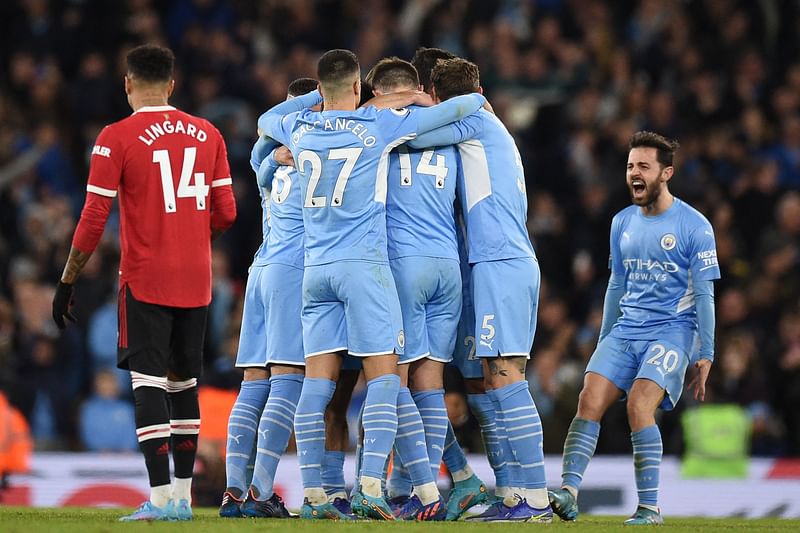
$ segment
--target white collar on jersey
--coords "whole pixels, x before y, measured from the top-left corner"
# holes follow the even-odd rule
[[[134,114],[141,112],[156,112],[171,111],[176,109],[175,107],[168,105],[161,106],[143,106],[133,113]]]

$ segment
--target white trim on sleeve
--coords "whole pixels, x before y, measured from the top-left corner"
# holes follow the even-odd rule
[[[91,184],[87,184],[87,189],[86,187],[87,192],[94,193],[103,196],[111,198],[115,198],[117,195],[117,191],[115,190],[108,189],[97,186]]]
[[[211,184],[211,188],[216,187],[227,185],[232,185],[232,178],[228,177],[229,178],[224,178],[213,180]]]

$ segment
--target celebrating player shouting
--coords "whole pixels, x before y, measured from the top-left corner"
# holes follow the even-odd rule
[[[561,489],[549,493],[553,509],[563,520],[576,520],[578,512],[577,494],[588,463],[595,450],[602,416],[613,402],[626,396],[639,503],[634,515],[625,521],[626,525],[663,524],[657,501],[662,445],[660,431],[655,422],[656,408],[672,410],[680,398],[685,374],[691,360],[695,334],[700,333],[700,347],[695,364],[697,374],[690,384],[697,399],[704,400],[706,380],[714,357],[714,326],[713,281],[720,276],[712,227],[703,215],[670,193],[667,186],[674,173],[673,158],[678,145],[657,134],[641,131],[630,139],[626,178],[633,204],[617,214],[612,221],[610,237],[610,277],[605,298],[602,323],[598,345],[587,366],[576,416],[571,423],[564,447]]]

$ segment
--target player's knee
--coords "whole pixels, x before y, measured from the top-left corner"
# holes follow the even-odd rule
[[[577,417],[585,420],[598,421],[602,418],[605,410],[605,405],[600,396],[594,391],[589,388],[585,387],[584,388],[579,395],[577,414]]]
[[[656,407],[653,405],[653,401],[649,398],[638,395],[632,395],[628,398],[626,408],[629,421],[632,428],[644,425],[650,425],[645,422],[654,419]]]

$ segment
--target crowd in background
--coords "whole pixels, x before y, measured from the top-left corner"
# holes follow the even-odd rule
[[[214,298],[209,316],[204,386],[237,389],[241,376],[234,368],[246,271],[261,238],[260,204],[248,161],[259,113],[283,99],[290,80],[313,75],[320,51],[348,47],[359,56],[364,73],[383,56],[411,57],[418,45],[442,47],[479,64],[484,93],[518,142],[525,168],[529,201],[528,227],[544,274],[538,328],[527,377],[544,423],[545,452],[558,454],[576,406],[585,365],[596,343],[607,279],[608,237],[612,215],[630,203],[624,178],[628,138],[643,128],[680,140],[681,145],[671,191],[703,212],[715,228],[722,279],[716,284],[717,348],[706,401],[741,404],[752,418],[752,452],[763,456],[800,455],[800,196],[800,4],[787,0],[756,2],[729,0],[373,0],[244,0],[17,0],[0,3],[0,389],[27,417],[38,449],[135,449],[129,378],[115,369],[118,229],[112,216],[102,243],[76,283],[76,325],[59,334],[51,318],[51,302],[83,200],[89,155],[99,129],[130,114],[123,89],[125,51],[145,41],[170,45],[177,55],[175,106],[213,121],[227,142],[239,213],[235,226],[214,245]],[[627,453],[631,448],[624,408],[618,405],[607,414],[597,453]],[[456,377],[448,376],[448,404],[452,420],[473,451],[479,447]],[[666,453],[681,453],[680,411],[694,403],[687,393],[677,410],[660,418]]]

